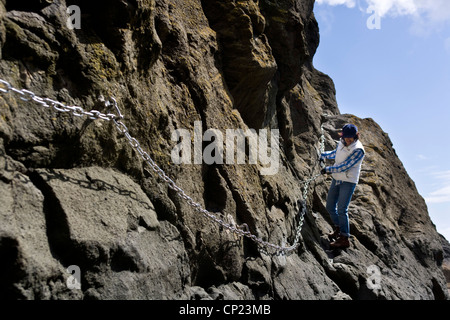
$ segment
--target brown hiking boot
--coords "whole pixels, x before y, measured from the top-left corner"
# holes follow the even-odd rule
[[[330,247],[335,248],[341,249],[348,248],[350,245],[349,238],[345,236],[339,236],[336,241],[330,243]]]
[[[337,240],[340,235],[340,230],[339,226],[336,226],[333,232],[329,233],[328,236],[329,240],[332,241]]]

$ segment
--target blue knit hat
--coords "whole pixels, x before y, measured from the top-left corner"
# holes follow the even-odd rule
[[[344,138],[353,138],[357,135],[358,131],[358,129],[355,125],[351,124],[346,124],[342,129],[342,131],[341,136]]]

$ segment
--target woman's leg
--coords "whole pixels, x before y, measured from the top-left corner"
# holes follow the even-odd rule
[[[336,183],[337,182],[333,179],[328,193],[326,207],[327,210],[335,227],[339,226],[339,218],[337,210],[337,206],[339,198],[339,184],[337,187]]]
[[[339,194],[337,204],[337,208],[338,224],[340,228],[341,235],[348,237],[350,236],[350,230],[348,212],[348,208],[353,194],[357,184],[346,182],[344,182],[339,185]]]

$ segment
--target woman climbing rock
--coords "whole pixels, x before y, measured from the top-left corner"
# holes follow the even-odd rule
[[[334,165],[325,167],[321,171],[322,174],[332,174],[333,179],[328,193],[326,207],[334,225],[334,231],[328,235],[331,242],[330,245],[333,248],[348,248],[350,245],[349,239],[350,235],[350,229],[348,213],[348,208],[354,191],[359,180],[361,167],[365,154],[364,148],[359,139],[359,135],[358,128],[352,124],[346,124],[342,129],[341,138],[336,149],[332,151],[325,152],[321,154],[320,160],[331,159],[335,160]]]

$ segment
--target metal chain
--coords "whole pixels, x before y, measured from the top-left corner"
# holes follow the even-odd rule
[[[143,150],[139,142],[129,133],[129,129],[121,120],[124,118],[118,107],[117,101],[113,98],[104,102],[106,107],[113,107],[118,114],[106,113],[95,110],[86,111],[82,108],[78,106],[69,106],[57,101],[47,98],[43,98],[28,90],[15,88],[7,81],[0,79],[0,93],[13,93],[19,95],[20,100],[29,101],[33,101],[46,108],[52,108],[59,112],[69,112],[73,115],[79,117],[87,116],[91,119],[100,119],[108,121],[113,121],[118,131],[124,135],[130,145],[141,157],[148,166],[163,180],[167,183],[169,188],[173,190],[195,210],[205,216],[212,221],[219,224],[224,228],[239,236],[246,237],[264,247],[274,250],[274,254],[283,255],[296,249],[299,245],[299,241],[304,220],[307,209],[306,201],[310,184],[322,174],[314,174],[314,169],[312,176],[304,182],[303,198],[300,202],[302,208],[299,214],[299,220],[293,244],[288,246],[273,244],[251,233],[247,224],[236,225],[225,221],[213,213],[203,208],[202,205],[195,201],[189,196],[155,163],[148,153]],[[319,149],[323,152],[324,146],[324,141],[323,128],[321,127],[322,132]]]
[[[71,112],[75,116],[80,117],[87,116],[91,119],[100,119],[108,121],[114,120],[118,116],[110,113],[106,114],[96,110],[85,111],[84,109],[78,106],[69,106],[57,101],[47,98],[43,98],[38,96],[34,93],[28,90],[22,89],[18,89],[14,88],[11,84],[4,80],[0,79],[0,93],[8,93],[12,92],[19,95],[19,98],[24,101],[33,101],[39,104],[43,107],[48,108],[52,107],[55,110],[59,112]]]
[[[300,236],[304,221],[304,218],[307,212],[307,202],[309,191],[309,187],[312,182],[319,178],[322,174],[320,173],[314,174],[314,172],[318,162],[318,159],[312,170],[311,177],[304,181],[302,198],[301,202],[302,210],[299,215],[299,224],[296,230],[296,235],[294,239],[293,246],[298,246]],[[324,152],[325,148],[325,139],[323,125],[319,128],[321,129],[321,135],[319,140],[318,158]]]

